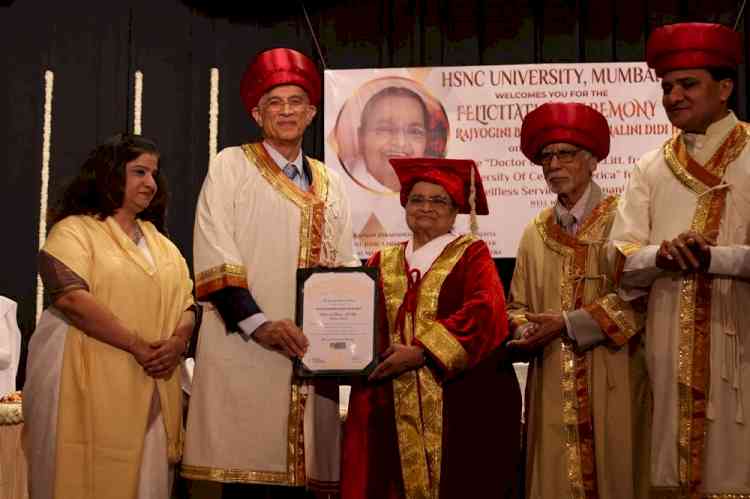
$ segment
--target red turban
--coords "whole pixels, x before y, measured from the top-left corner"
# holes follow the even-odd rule
[[[589,151],[601,162],[609,153],[610,147],[610,133],[607,121],[602,114],[591,107],[580,103],[545,103],[526,115],[523,121],[521,132],[521,149],[524,155],[535,164],[542,149],[549,144],[562,142],[576,145]]]
[[[297,85],[305,90],[312,104],[317,106],[321,96],[321,79],[315,63],[303,54],[295,50],[286,48],[275,48],[259,53],[249,65],[242,78],[240,89],[241,97],[249,114],[257,106],[260,99],[265,93],[274,87],[281,85]]]
[[[390,158],[389,161],[394,169],[401,183],[400,197],[401,205],[406,206],[408,196],[415,183],[422,181],[437,184],[444,188],[458,208],[459,213],[469,214],[471,211],[469,203],[469,199],[471,184],[471,172],[474,171],[475,199],[475,210],[478,215],[489,215],[488,204],[481,179],[475,161],[467,159],[418,158]]]
[[[654,30],[648,40],[646,50],[646,59],[649,67],[655,69],[656,74],[660,77],[672,70],[704,68],[736,68],[742,60],[742,43],[740,34],[720,24],[702,23],[681,23],[661,27]]]

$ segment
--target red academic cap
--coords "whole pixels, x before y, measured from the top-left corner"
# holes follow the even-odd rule
[[[281,85],[297,85],[304,89],[313,105],[318,105],[321,95],[321,79],[315,63],[309,58],[296,50],[285,48],[276,48],[260,52],[248,66],[242,78],[240,90],[241,96],[248,113],[257,106],[260,99],[265,93],[274,87]]]
[[[589,106],[579,103],[545,103],[526,115],[523,121],[521,132],[521,149],[524,155],[531,161],[538,164],[537,159],[542,149],[549,144],[561,142],[573,144],[588,150],[600,161],[608,155],[610,148],[610,133],[607,121],[601,113]]]
[[[441,185],[447,192],[459,210],[459,213],[470,214],[471,210],[469,199],[471,184],[471,172],[474,171],[475,199],[475,213],[481,215],[489,215],[487,200],[475,161],[468,159],[417,158],[390,158],[389,161],[399,178],[401,184],[400,197],[401,205],[406,206],[408,195],[415,183],[423,181]]]
[[[654,30],[648,40],[646,50],[646,59],[649,67],[654,69],[659,78],[672,70],[704,68],[736,68],[742,60],[742,46],[741,35],[737,32],[720,24],[706,23],[681,23],[661,27]]]

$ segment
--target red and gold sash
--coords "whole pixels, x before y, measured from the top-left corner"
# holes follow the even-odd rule
[[[563,401],[563,416],[566,448],[567,474],[570,479],[570,499],[588,499],[598,497],[592,411],[588,383],[589,362],[586,355],[577,353],[571,345],[563,342],[561,346],[561,385]],[[590,244],[604,244],[611,225],[618,199],[615,195],[604,199],[592,210],[575,236],[568,234],[556,223],[553,208],[545,210],[535,219],[536,228],[546,246],[564,257],[560,292],[562,310],[570,311],[584,306],[584,288]]]
[[[683,277],[680,287],[680,322],[678,392],[679,407],[678,442],[680,497],[698,498],[701,483],[706,429],[705,421],[710,369],[710,339],[712,276],[704,273],[692,273]],[[678,179],[698,196],[695,212],[690,229],[706,236],[718,232],[723,214],[727,190],[721,187],[722,179],[726,171],[746,146],[750,137],[745,124],[737,124],[710,160],[702,166],[689,156],[681,134],[668,141],[664,147],[664,157],[667,164]]]

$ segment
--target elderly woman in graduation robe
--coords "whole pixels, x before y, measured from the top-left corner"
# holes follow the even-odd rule
[[[503,289],[487,245],[474,234],[458,235],[452,230],[458,213],[471,214],[473,233],[476,229],[476,214],[488,214],[487,200],[474,161],[427,158],[395,158],[390,160],[401,182],[400,200],[406,211],[406,221],[413,234],[410,240],[375,253],[367,264],[380,270],[379,334],[380,362],[368,379],[353,383],[343,443],[342,498],[407,498],[504,497],[514,486],[519,449],[520,395],[517,380],[502,345],[508,333]]]

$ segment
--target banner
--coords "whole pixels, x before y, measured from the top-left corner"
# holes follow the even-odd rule
[[[382,246],[409,239],[410,235],[398,194],[399,183],[388,162],[389,157],[414,156],[472,158],[478,163],[489,205],[490,215],[478,217],[480,236],[488,243],[494,258],[514,258],[523,229],[541,209],[554,203],[555,197],[548,189],[540,166],[534,165],[523,156],[519,146],[522,120],[527,113],[546,102],[582,102],[595,108],[606,117],[610,125],[612,144],[609,156],[600,162],[593,177],[606,193],[622,193],[631,168],[641,155],[660,146],[674,131],[662,107],[660,82],[644,63],[596,63],[591,64],[544,64],[538,65],[330,70],[325,71],[325,95],[324,124],[326,165],[342,175],[350,196],[356,248],[360,257],[365,258]],[[468,231],[468,217],[459,214],[455,231],[462,233]]]

